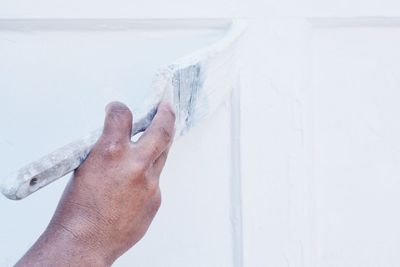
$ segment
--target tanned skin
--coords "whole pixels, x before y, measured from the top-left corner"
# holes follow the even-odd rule
[[[161,204],[161,197],[159,185],[159,177],[167,158],[168,152],[174,137],[174,130],[175,115],[169,104],[161,103],[151,124],[137,142],[132,142],[130,136],[132,125],[132,113],[123,103],[113,102],[106,107],[106,116],[102,135],[83,164],[76,171],[65,190],[54,215],[47,228],[37,241],[16,265],[17,267],[76,266],[93,266],[97,267],[110,266],[120,256],[139,241],[145,234]]]

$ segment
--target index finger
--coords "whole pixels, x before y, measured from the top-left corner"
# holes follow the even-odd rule
[[[152,162],[154,162],[169,146],[173,140],[174,135],[175,131],[175,114],[172,108],[169,104],[165,102],[161,102],[157,108],[157,112],[154,117],[150,125],[135,144],[136,147],[138,147],[140,152],[144,158]]]

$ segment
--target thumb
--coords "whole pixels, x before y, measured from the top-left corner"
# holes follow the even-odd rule
[[[132,114],[129,108],[124,104],[120,102],[110,102],[106,107],[106,114],[103,131],[103,138],[110,141],[119,142],[129,142],[131,137],[132,125]]]

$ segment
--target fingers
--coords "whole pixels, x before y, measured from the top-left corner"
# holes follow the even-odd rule
[[[163,102],[158,105],[157,112],[152,122],[137,142],[136,145],[139,149],[140,152],[145,159],[153,163],[169,146],[173,139],[175,131],[175,116],[174,112],[171,107],[168,103]]]
[[[124,104],[120,102],[112,102],[106,106],[106,114],[103,131],[102,138],[109,141],[118,142],[129,142],[130,140],[132,128],[132,114],[128,107]]]

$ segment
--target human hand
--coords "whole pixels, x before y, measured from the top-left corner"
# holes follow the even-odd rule
[[[173,140],[175,116],[170,106],[165,103],[161,103],[151,124],[137,142],[131,142],[130,137],[132,125],[132,114],[124,104],[115,102],[108,105],[106,109],[106,115],[103,133],[86,160],[77,170],[66,188],[55,213],[47,229],[35,244],[20,261],[16,266],[109,266],[121,255],[140,240],[146,232],[156,213],[161,203],[161,196],[159,186],[159,177],[166,161],[169,149]]]

